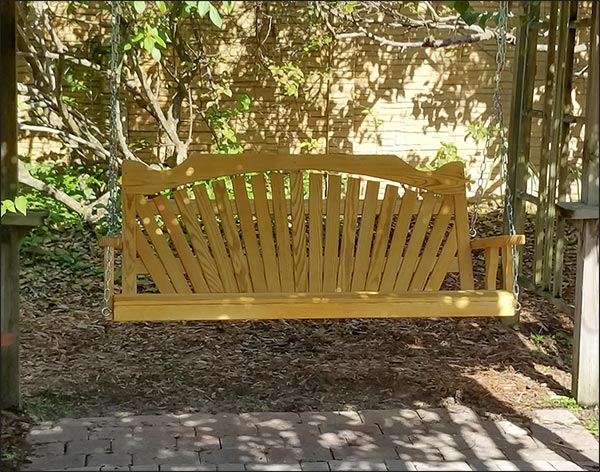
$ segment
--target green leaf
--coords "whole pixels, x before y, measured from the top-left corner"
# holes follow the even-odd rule
[[[165,13],[167,9],[165,2],[161,0],[158,0],[156,3],[158,8],[161,13]]]
[[[157,44],[159,44],[161,47],[166,48],[166,44],[164,40],[157,34],[158,35],[153,35],[153,38]]]
[[[198,1],[197,4],[197,9],[200,16],[203,17],[208,13],[211,8],[214,8],[209,1]]]
[[[3,212],[2,214],[6,213],[6,211],[15,212],[15,205],[13,201],[11,200],[5,200],[3,201],[2,202],[2,208]]]
[[[156,47],[152,49],[151,54],[153,58],[156,62],[159,62],[161,59],[161,51],[157,48]]]
[[[459,15],[463,15],[466,12],[471,8],[470,5],[469,1],[455,1],[453,7],[459,14]]]
[[[123,50],[126,51],[131,50],[132,48],[132,47],[131,43],[126,43]]]
[[[234,6],[232,1],[223,1],[223,3],[225,10],[228,14],[232,12]]]
[[[15,206],[16,210],[20,212],[21,214],[26,215],[27,211],[27,200],[25,196],[17,196],[15,199]]]
[[[140,32],[134,36],[131,41],[132,42],[139,42],[143,37],[144,39],[144,33],[142,32]]]
[[[223,27],[222,26],[222,20],[221,16],[215,7],[211,4],[210,7],[209,17],[213,24],[219,28]]]
[[[143,13],[146,8],[146,2],[144,1],[134,1],[133,4],[134,8],[138,14],[139,14]]]
[[[153,50],[155,46],[155,42],[153,38],[149,36],[147,36],[144,40],[144,48],[145,48],[147,52],[152,53]]]
[[[479,14],[471,12],[466,12],[462,14],[461,13],[461,18],[470,26],[477,22],[479,18]]]

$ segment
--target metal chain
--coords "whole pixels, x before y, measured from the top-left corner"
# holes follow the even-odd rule
[[[110,115],[109,119],[110,135],[110,153],[108,171],[108,185],[109,195],[107,205],[107,235],[116,236],[120,231],[118,216],[118,168],[117,155],[118,151],[117,140],[117,121],[118,91],[119,81],[118,72],[120,59],[119,55],[120,37],[120,14],[118,1],[112,1],[111,6],[112,29],[111,34],[111,53],[110,68],[111,72],[110,83]],[[105,250],[105,276],[102,315],[108,318],[113,314],[110,304],[113,268],[114,264],[114,247],[108,246]]]

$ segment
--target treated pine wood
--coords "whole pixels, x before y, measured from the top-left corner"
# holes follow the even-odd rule
[[[434,291],[439,290],[448,272],[454,272],[458,271],[458,261],[456,260],[457,244],[456,232],[455,227],[452,227],[431,273],[425,286],[425,291]],[[452,266],[456,264],[456,268]]]
[[[426,190],[447,194],[464,193],[466,182],[462,164],[458,162],[449,163],[434,171],[419,171],[394,155],[351,155],[343,154],[309,155],[246,153],[242,155],[227,155],[193,154],[184,162],[170,170],[160,171],[151,169],[141,163],[129,160],[123,162],[123,189],[127,193],[153,194],[201,180],[246,173],[265,172],[276,170],[285,172],[304,170],[330,171],[362,175],[392,181]]]
[[[323,267],[323,291],[330,292],[335,291],[338,263],[338,253],[340,229],[339,226],[339,212],[341,192],[341,177],[338,175],[329,175],[328,178],[327,197],[326,195],[327,202],[326,225]]]
[[[488,248],[494,247],[499,248],[504,246],[515,245],[521,245],[525,244],[525,235],[501,235],[499,236],[494,236],[485,238],[481,238],[475,239],[470,242],[471,249]]]
[[[228,254],[223,241],[223,237],[217,223],[208,197],[208,193],[204,184],[200,184],[193,187],[193,191],[196,199],[204,228],[208,241],[211,250],[225,291],[228,292],[234,292],[238,291],[237,281],[235,277],[231,260]]]
[[[402,259],[412,215],[412,208],[414,208],[417,199],[417,195],[414,191],[407,190],[404,194],[401,200],[401,205],[392,238],[387,259],[381,281],[380,290],[386,292],[393,291],[396,278],[401,265]]]
[[[177,293],[163,265],[152,249],[139,226],[136,230],[136,241],[139,255],[141,260],[155,284],[158,290],[162,293]]]
[[[145,197],[139,197],[136,203],[136,210],[142,224],[146,230],[147,234],[173,285],[178,293],[192,293],[189,285],[182,271],[162,230],[158,225],[154,216],[159,212],[153,199],[148,199]]]
[[[370,251],[372,246],[374,226],[377,206],[376,204],[379,191],[380,183],[376,181],[368,181],[365,195],[365,207],[361,218],[353,271],[352,276],[351,291],[357,291],[365,289],[366,278],[369,266]]]
[[[322,174],[312,172],[309,176],[309,290],[314,293],[322,291],[323,277],[323,213],[322,208],[323,182],[323,178]]]
[[[103,236],[99,238],[99,246],[103,248],[109,247],[109,246],[117,250],[122,250],[122,236]]]
[[[507,290],[512,290],[514,282],[513,262],[512,251],[512,246],[506,246],[502,248],[501,253],[503,276],[503,288]]]
[[[259,236],[260,244],[262,252],[266,282],[268,291],[273,292],[277,292],[281,291],[281,285],[279,275],[279,271],[273,236],[273,228],[271,216],[267,204],[267,193],[265,179],[263,175],[256,175],[250,178],[255,199],[255,211]]]
[[[198,220],[196,212],[197,206],[191,204],[191,200],[188,196],[186,190],[180,189],[174,192],[174,199],[177,205],[178,212],[181,214],[188,235],[197,257],[198,261],[202,268],[206,282],[210,291],[219,293],[225,291],[215,262],[210,252]]]
[[[308,261],[306,235],[306,214],[304,208],[303,174],[300,172],[291,172],[290,177],[291,209],[292,225],[292,250],[294,265],[294,271],[295,291],[299,291],[303,292],[308,290]]]
[[[283,291],[294,292],[294,283],[293,260],[291,252],[291,239],[288,215],[286,208],[285,187],[283,174],[279,173],[274,173],[270,176],[273,199],[277,253],[279,265],[279,272],[281,283],[281,287]]]
[[[137,290],[137,285],[135,269],[135,263],[137,255],[136,240],[137,219],[136,206],[136,201],[140,196],[133,194],[129,194],[125,193],[122,198],[123,202],[122,225],[123,246],[122,253],[122,274],[121,281],[123,294],[135,294]]]
[[[237,226],[235,222],[226,186],[224,180],[218,180],[213,183],[213,188],[219,209],[223,233],[229,249],[229,255],[240,292],[253,292],[252,282],[251,282],[247,258],[243,251]]]
[[[453,214],[453,200],[451,196],[445,196],[440,211],[436,216],[432,229],[419,261],[415,268],[413,276],[409,286],[409,290],[423,290],[427,280],[437,261],[437,255],[449,227],[450,221]]]
[[[163,195],[159,195],[154,198],[154,203],[159,213],[162,217],[165,227],[177,252],[178,257],[182,264],[189,278],[195,293],[205,293],[209,291],[201,266],[200,266],[187,241],[184,232],[180,226],[176,216],[171,210],[169,203],[169,199]]]
[[[373,243],[372,255],[366,280],[365,290],[378,290],[382,275],[385,262],[385,256],[390,240],[390,232],[395,208],[398,197],[398,187],[391,185],[386,185],[384,197],[381,209],[378,213],[378,220]]]
[[[457,239],[457,254],[459,263],[460,285],[461,289],[465,290],[474,289],[474,284],[471,249],[470,243],[469,224],[467,210],[468,202],[467,204],[466,193],[454,195],[455,220],[455,224]]]
[[[485,286],[486,290],[496,290],[496,282],[498,267],[499,250],[498,247],[486,247],[485,252]]]
[[[416,265],[417,260],[431,219],[434,205],[437,198],[433,193],[426,193],[423,198],[421,211],[418,215],[411,233],[409,241],[406,247],[405,253],[394,287],[394,292],[403,292],[408,290]]]
[[[360,180],[349,176],[348,180],[344,206],[345,207],[343,221],[339,265],[336,288],[337,291],[347,292],[351,290],[352,271],[353,271],[358,209],[358,202],[360,186]]]
[[[264,271],[264,264],[260,252],[258,243],[256,230],[253,219],[253,214],[250,208],[245,179],[240,176],[232,177],[233,188],[235,197],[235,203],[242,233],[253,287],[255,292],[266,292],[267,288]]]
[[[234,294],[179,295],[151,294],[140,294],[135,296],[115,295],[115,319],[121,321],[215,320],[302,319],[352,318],[375,318],[418,317],[422,318],[499,316],[510,317],[514,311],[514,295],[509,291],[409,292],[400,294],[360,293],[332,293],[254,294],[250,295]]]

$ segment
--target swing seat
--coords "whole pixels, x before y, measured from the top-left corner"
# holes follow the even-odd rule
[[[454,161],[434,171],[419,171],[395,156],[373,155],[273,155],[256,153],[240,155],[195,155],[173,169],[158,172],[132,160],[124,162],[122,180],[123,236],[102,238],[105,254],[112,259],[115,249],[122,250],[121,293],[113,295],[113,264],[108,262],[106,273],[112,317],[118,321],[141,321],[434,317],[513,317],[516,303],[513,293],[513,246],[524,244],[524,235],[500,236],[470,240],[464,165]],[[484,251],[485,275],[482,287],[475,287],[473,273],[473,252]],[[497,281],[500,260],[502,265],[500,285]]]

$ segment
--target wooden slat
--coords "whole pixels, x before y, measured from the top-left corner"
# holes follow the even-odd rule
[[[153,199],[156,207],[163,219],[166,228],[170,236],[179,258],[191,282],[194,292],[199,293],[205,293],[209,291],[203,272],[195,256],[192,252],[181,227],[169,204],[169,199],[163,195],[159,195]]]
[[[238,292],[238,286],[234,274],[231,260],[228,255],[224,244],[222,235],[219,229],[209,200],[207,191],[204,184],[200,184],[193,187],[193,191],[196,199],[204,227],[208,240],[225,292]]]
[[[341,245],[336,289],[337,291],[348,292],[351,288],[352,274],[354,263],[354,258],[356,237],[359,192],[360,188],[360,180],[349,176],[344,206],[345,206],[341,239]]]
[[[508,245],[521,245],[525,244],[525,235],[498,235],[500,236],[495,236],[483,238],[478,238],[470,241],[470,247],[473,249],[495,247],[499,248],[500,247]]]
[[[378,220],[370,263],[365,286],[366,290],[378,290],[384,267],[385,257],[390,239],[390,233],[391,225],[398,196],[398,187],[391,185],[386,185],[385,193],[381,210],[378,215]]]
[[[437,215],[430,234],[418,264],[417,264],[409,286],[409,290],[423,290],[426,282],[437,261],[437,256],[444,237],[447,232],[453,212],[453,199],[449,196],[445,196],[440,211]]]
[[[513,290],[514,278],[513,266],[512,247],[503,247],[501,251],[502,264],[503,274],[503,288],[507,290]]]
[[[309,290],[312,292],[321,292],[323,281],[323,217],[322,206],[323,176],[319,173],[311,173],[309,176]]]
[[[199,263],[202,268],[208,287],[211,292],[222,293],[224,289],[216,264],[208,248],[205,238],[203,234],[196,214],[197,206],[192,205],[186,191],[182,189],[174,191],[174,199],[177,206],[178,210],[182,217],[193,248]]]
[[[229,249],[229,256],[233,265],[234,272],[238,285],[240,291],[246,293],[253,292],[252,282],[251,282],[247,259],[242,247],[230,202],[226,186],[224,180],[218,180],[213,182],[213,189],[220,212],[221,221],[223,233]]]
[[[256,230],[253,220],[253,215],[251,211],[244,177],[238,176],[234,176],[232,180],[238,217],[240,222],[241,229],[253,287],[255,292],[266,292],[267,288],[265,280],[264,265],[259,249]]]
[[[294,278],[296,291],[305,292],[308,290],[308,270],[306,234],[306,214],[304,208],[303,174],[300,172],[291,172],[290,177],[291,207],[292,225],[292,250],[294,265]]]
[[[458,271],[458,263],[456,261],[456,253],[457,249],[456,232],[454,226],[449,233],[448,237],[440,254],[432,272],[425,286],[425,291],[434,291],[439,290],[448,272],[453,272]],[[455,264],[457,267],[453,267]]]
[[[136,228],[136,241],[140,258],[156,286],[159,291],[164,294],[169,293],[177,293],[171,282],[170,278],[167,274],[163,265],[150,246],[140,228]]]
[[[466,193],[454,195],[455,220],[455,224],[457,239],[457,254],[459,263],[460,283],[460,288],[466,290],[473,289],[474,285],[472,259],[469,230],[469,223],[467,211],[467,204]]]
[[[176,259],[171,248],[168,243],[165,236],[156,221],[155,217],[158,211],[153,200],[143,197],[139,197],[136,203],[136,209],[142,223],[145,228],[149,238],[171,281],[178,293],[191,293],[191,290],[185,277],[181,270],[181,267],[177,265]]]
[[[135,269],[135,262],[137,255],[136,240],[137,216],[135,208],[135,201],[140,196],[124,193],[123,198],[122,230],[123,236],[122,263],[122,274],[121,281],[123,294],[135,294],[137,290],[137,283]]]
[[[490,247],[485,249],[485,288],[488,290],[496,290],[496,283],[498,267],[498,262],[499,252],[498,247]]]
[[[401,200],[401,204],[395,228],[380,286],[380,290],[387,292],[393,290],[396,278],[401,265],[402,258],[405,247],[408,230],[411,222],[412,210],[414,208],[417,197],[415,192],[407,190]]]
[[[291,250],[291,242],[288,215],[286,207],[284,180],[283,174],[277,173],[273,173],[270,177],[271,182],[274,208],[275,229],[277,249],[277,253],[279,265],[279,272],[281,283],[281,287],[283,291],[294,292],[294,284],[293,261]]]
[[[161,171],[154,170],[141,163],[128,160],[123,163],[123,188],[126,193],[152,194],[202,180],[245,173],[266,172],[277,170],[285,172],[301,170],[315,170],[363,175],[396,182],[444,194],[465,193],[466,180],[464,176],[464,165],[459,162],[451,162],[434,171],[420,171],[393,155],[350,155],[346,154],[304,155],[254,153],[245,153],[241,155],[192,154],[186,161],[172,169]]]
[[[251,181],[253,192],[255,199],[255,211],[264,266],[264,270],[268,292],[280,292],[281,288],[278,265],[273,237],[273,229],[271,217],[267,202],[267,194],[264,175],[256,175],[251,177]]]
[[[352,276],[351,291],[365,290],[365,285],[366,277],[369,265],[370,252],[373,241],[373,232],[377,206],[376,205],[380,183],[376,181],[369,181],[367,184],[364,210],[361,218],[353,272]]]
[[[424,238],[426,234],[432,216],[432,212],[435,202],[438,197],[431,193],[426,193],[423,198],[421,211],[417,217],[408,242],[403,260],[396,281],[394,288],[394,292],[402,292],[407,290],[415,270],[417,259],[421,250]]]
[[[340,175],[329,175],[328,178],[327,197],[326,195],[327,202],[326,225],[324,254],[323,269],[324,273],[323,278],[323,291],[331,292],[335,290],[338,262],[338,251],[340,230],[339,225],[339,213],[341,190],[341,179]]]
[[[238,294],[228,294],[224,297],[217,294],[189,295],[140,294],[131,296],[115,295],[115,320],[128,321],[209,320],[304,319],[349,318],[401,318],[414,317],[429,318],[452,317],[481,317],[486,316],[511,317],[514,312],[514,295],[508,291],[472,291],[410,292],[399,295],[364,292],[352,293],[255,294],[251,297]]]

